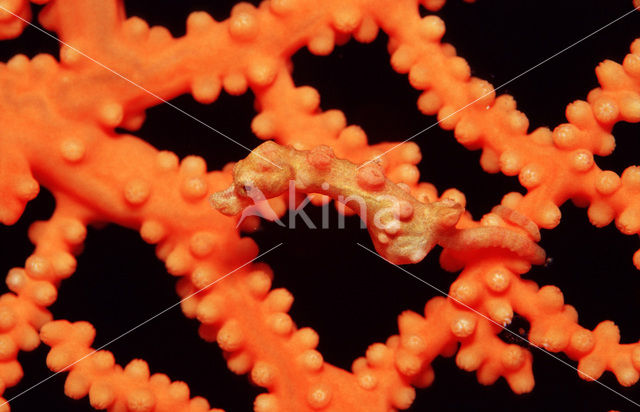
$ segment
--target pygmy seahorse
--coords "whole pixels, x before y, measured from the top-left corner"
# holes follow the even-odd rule
[[[417,200],[409,191],[408,187],[394,183],[386,178],[380,166],[373,162],[360,166],[343,159],[338,159],[328,146],[319,146],[309,151],[299,150],[269,141],[257,147],[244,159],[233,166],[233,182],[229,188],[211,195],[212,206],[227,215],[236,215],[245,208],[254,204],[255,199],[269,199],[279,196],[293,186],[297,192],[325,195],[349,207],[365,221],[376,249],[383,257],[395,264],[417,263],[423,259],[436,244],[454,251],[495,248],[506,249],[536,265],[545,262],[545,251],[536,244],[540,237],[537,226],[527,218],[503,206],[495,207],[493,212],[518,228],[496,226],[456,227],[466,209],[453,199],[443,199],[427,203]]]

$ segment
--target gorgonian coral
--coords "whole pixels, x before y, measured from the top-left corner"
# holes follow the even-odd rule
[[[436,356],[454,356],[459,368],[476,372],[479,383],[490,384],[503,376],[516,394],[533,389],[532,348],[516,344],[521,333],[534,345],[576,361],[582,378],[595,379],[609,369],[624,387],[637,382],[640,359],[639,344],[621,344],[617,327],[607,320],[591,330],[577,324],[577,313],[555,286],[539,286],[520,277],[544,261],[537,228],[552,229],[561,222],[560,206],[568,200],[586,208],[595,227],[614,223],[625,234],[639,233],[640,171],[632,166],[620,174],[599,169],[593,157],[610,155],[616,144],[611,132],[616,123],[640,121],[640,52],[637,40],[620,64],[605,60],[596,70],[600,86],[566,108],[568,122],[554,128],[533,128],[512,97],[495,93],[492,84],[473,76],[468,63],[445,41],[445,23],[433,13],[444,4],[440,1],[337,1],[271,0],[255,6],[244,2],[233,7],[229,19],[217,21],[203,11],[188,15],[185,36],[175,37],[166,29],[129,16],[121,1],[33,1],[46,6],[38,13],[39,22],[62,40],[58,59],[50,55],[15,56],[0,68],[2,120],[0,222],[12,226],[43,186],[55,196],[54,214],[30,226],[29,237],[36,247],[22,267],[10,269],[1,306],[0,376],[6,386],[14,386],[22,375],[17,352],[33,350],[42,342],[51,347],[46,363],[51,370],[68,372],[64,392],[73,399],[88,396],[94,408],[116,410],[210,410],[207,400],[191,397],[188,387],[161,374],[151,375],[145,361],[133,360],[123,369],[107,349],[93,353],[95,329],[87,322],[67,322],[46,308],[58,300],[58,286],[75,272],[89,226],[112,223],[136,230],[178,280],[176,287],[184,314],[199,321],[199,334],[205,341],[218,342],[231,372],[248,375],[253,383],[267,391],[255,398],[255,410],[382,410],[410,408],[417,388],[432,385]],[[235,228],[239,219],[224,216],[213,209],[209,197],[234,182],[231,191],[212,203],[230,214],[240,211],[248,191],[257,188],[266,193],[273,216],[282,216],[291,205],[280,193],[293,179],[299,203],[307,192],[318,206],[341,194],[364,196],[366,207],[347,202],[357,213],[389,206],[371,193],[382,192],[399,198],[397,215],[382,216],[383,230],[367,221],[376,247],[384,257],[398,263],[418,262],[438,243],[444,248],[439,258],[444,269],[461,272],[448,289],[450,296],[430,299],[425,308],[401,313],[398,333],[370,346],[349,372],[324,361],[316,332],[288,314],[294,298],[285,288],[271,288],[279,275],[255,258],[267,258],[279,240],[264,243],[261,255],[255,241]],[[291,58],[302,47],[321,57],[350,41],[376,43],[385,32],[393,70],[408,75],[409,84],[420,91],[417,107],[425,115],[434,115],[468,149],[482,149],[480,163],[487,172],[516,176],[528,192],[507,194],[493,211],[476,220],[464,210],[467,198],[455,189],[439,194],[433,185],[419,182],[420,147],[415,143],[370,143],[364,130],[338,110],[321,111],[318,90],[293,80]],[[187,91],[201,104],[218,104],[221,91],[231,96],[253,92],[257,114],[250,127],[258,138],[292,146],[263,145],[236,167],[210,172],[198,149],[176,155],[148,136],[147,142],[134,135],[145,123],[145,111]],[[1,32],[5,38],[19,36],[32,15],[29,1],[4,2]],[[359,262],[350,275],[372,272],[372,267],[411,275],[412,267],[400,270],[354,246],[351,259]],[[225,160],[240,160],[255,143],[239,143],[236,136],[209,129],[241,147]],[[525,318],[530,324],[505,339],[501,328]],[[171,102],[170,110],[201,126],[208,124]],[[244,220],[239,228],[260,238],[255,217]],[[358,279],[365,295],[368,279]],[[272,169],[285,166],[289,174]]]

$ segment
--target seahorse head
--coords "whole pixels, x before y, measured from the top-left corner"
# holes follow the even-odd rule
[[[212,206],[227,215],[236,215],[243,209],[264,200],[278,196],[288,190],[290,180],[294,179],[294,170],[283,160],[289,149],[270,141],[262,144],[255,149],[244,159],[235,164],[233,170],[233,182],[230,187],[223,191],[214,194],[211,198]]]

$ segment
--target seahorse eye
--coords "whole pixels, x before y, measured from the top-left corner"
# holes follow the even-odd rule
[[[253,192],[255,191],[255,187],[253,183],[246,181],[239,181],[236,185],[236,191],[240,196],[245,197],[250,197]]]

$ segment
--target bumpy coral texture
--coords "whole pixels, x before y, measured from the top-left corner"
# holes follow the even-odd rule
[[[203,397],[190,398],[188,385],[151,372],[142,359],[119,367],[110,351],[100,351],[87,358],[96,332],[89,323],[55,320],[47,308],[56,301],[58,285],[74,273],[89,224],[110,222],[138,230],[144,241],[155,245],[170,274],[180,277],[176,292],[184,298],[230,273],[228,277],[181,303],[185,316],[201,321],[200,336],[221,346],[230,369],[268,390],[255,399],[255,411],[385,411],[410,408],[417,388],[429,386],[435,377],[430,363],[439,355],[454,355],[459,368],[477,372],[478,382],[489,385],[503,376],[516,394],[533,390],[532,355],[526,348],[502,341],[496,334],[518,314],[529,320],[531,343],[575,359],[582,379],[597,379],[606,371],[613,372],[623,387],[637,383],[640,369],[640,344],[621,344],[618,328],[608,320],[589,331],[577,324],[577,313],[555,286],[540,287],[519,277],[544,259],[537,228],[551,229],[560,223],[560,205],[570,199],[588,208],[589,220],[599,228],[613,221],[623,234],[640,233],[640,167],[628,167],[621,176],[596,166],[593,155],[607,155],[614,149],[613,127],[618,121],[640,122],[640,40],[636,40],[621,65],[608,60],[596,68],[600,86],[567,108],[568,123],[527,133],[529,122],[510,95],[496,96],[490,83],[470,76],[470,67],[451,45],[440,43],[446,26],[436,15],[419,16],[419,3],[434,12],[445,0],[347,0],[268,0],[257,7],[244,3],[235,6],[229,19],[219,23],[201,11],[188,16],[186,37],[174,38],[164,27],[150,27],[140,18],[126,18],[121,0],[31,0],[46,5],[38,19],[72,48],[62,45],[59,62],[50,55],[16,56],[0,67],[0,123],[4,126],[0,143],[0,223],[13,225],[43,185],[55,195],[56,210],[49,220],[35,223],[28,233],[36,248],[23,267],[12,269],[6,279],[11,292],[0,297],[0,390],[17,384],[24,374],[17,360],[18,351],[31,351],[42,342],[52,348],[46,360],[51,371],[68,371],[65,392],[70,398],[88,397],[95,408],[116,411],[215,411]],[[145,119],[144,110],[189,90],[201,104],[214,103],[222,88],[232,96],[253,90],[259,112],[251,126],[258,138],[274,140],[275,162],[290,162],[294,170],[336,170],[330,183],[363,193],[390,189],[406,199],[401,225],[379,233],[370,228],[377,248],[386,257],[401,264],[420,260],[437,242],[444,247],[440,260],[444,269],[461,272],[449,291],[451,297],[430,299],[423,313],[405,312],[399,317],[399,332],[384,343],[374,343],[348,372],[329,364],[316,349],[319,337],[310,327],[298,328],[288,313],[293,297],[286,289],[270,289],[274,274],[266,264],[250,262],[260,253],[253,239],[239,235],[235,219],[212,210],[210,195],[233,184],[233,170],[209,171],[201,156],[179,157],[114,129],[139,130]],[[426,115],[436,115],[465,147],[484,150],[480,163],[485,170],[518,177],[527,194],[508,193],[499,206],[476,222],[465,211],[465,195],[453,189],[439,195],[432,185],[419,181],[417,145],[369,144],[362,128],[348,124],[340,110],[320,111],[318,91],[310,87],[294,87],[289,57],[301,47],[323,56],[351,38],[364,43],[373,41],[381,30],[388,34],[392,66],[422,92],[417,107]],[[12,11],[0,13],[0,35],[4,38],[19,36],[26,23],[31,18],[29,1],[16,0],[2,3]],[[393,241],[419,227],[426,239],[421,247],[395,248]],[[297,187],[312,194],[315,203],[326,202],[320,184]],[[275,192],[270,207],[281,216],[288,204]],[[414,210],[436,210],[426,223],[416,221]],[[382,154],[378,162],[355,168]],[[640,268],[640,251],[632,259]]]

